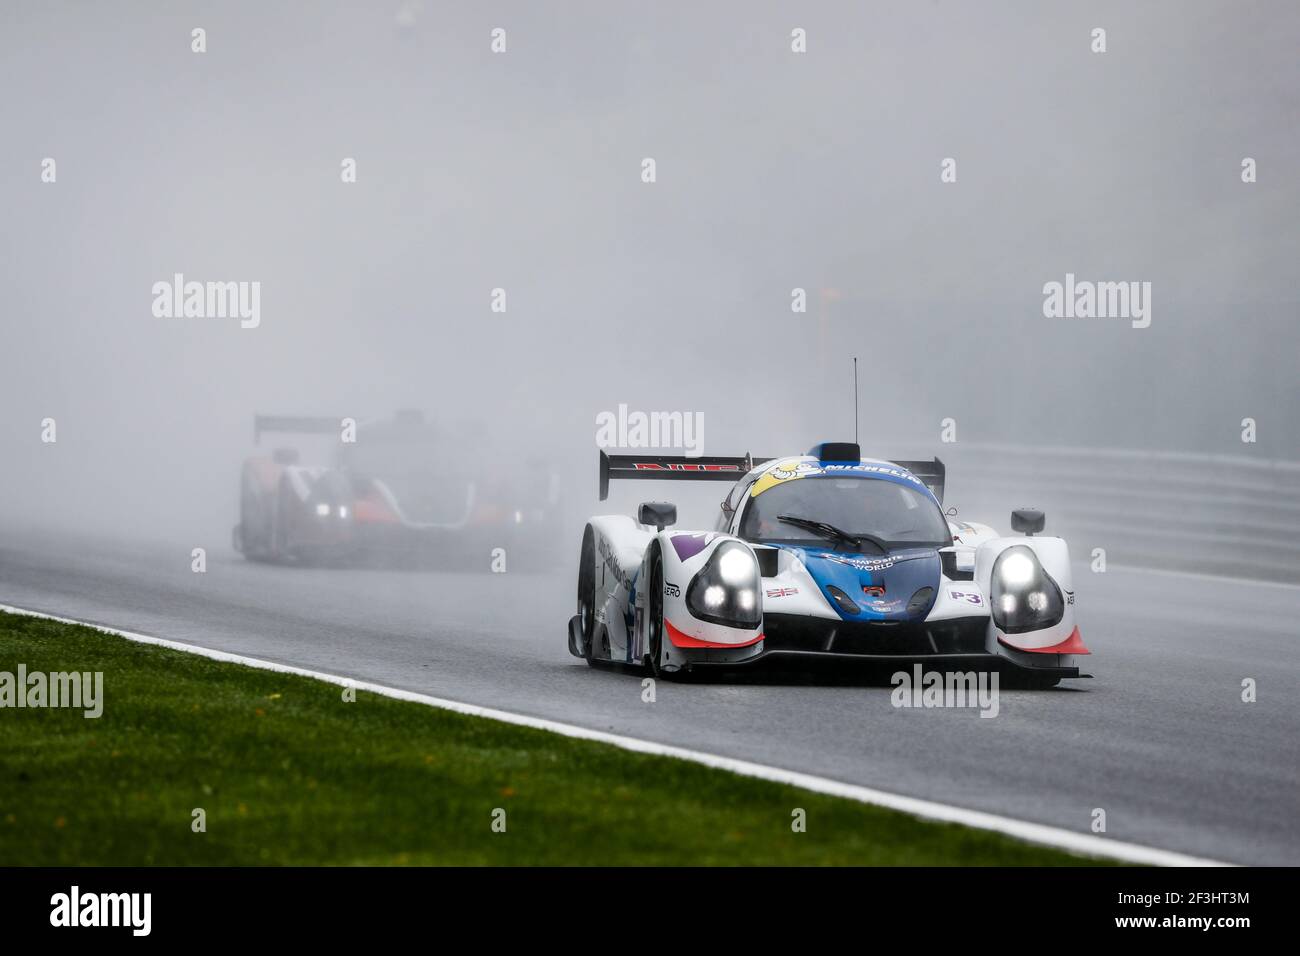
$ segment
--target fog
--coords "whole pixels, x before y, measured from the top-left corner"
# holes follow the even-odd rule
[[[852,357],[859,357],[861,437],[867,455],[940,443],[940,421],[955,419],[958,441],[1179,450],[1297,459],[1300,241],[1300,11],[1294,3],[672,3],[425,3],[5,4],[0,10],[0,271],[6,296],[0,328],[0,520],[145,537],[224,535],[237,518],[239,462],[253,451],[254,413],[374,418],[415,407],[449,428],[448,454],[511,469],[538,451],[557,463],[579,513],[596,508],[596,415],[619,408],[703,414],[705,454],[777,455],[853,435]],[[1121,318],[1045,318],[1043,285],[1077,279],[1152,283],[1150,327]],[[153,285],[179,273],[196,282],[260,282],[260,319],[155,317]],[[1258,443],[1240,442],[1244,417],[1258,420]],[[1106,28],[1107,52],[1090,51],[1092,28]],[[807,53],[790,51],[793,28],[807,30]],[[1258,182],[1242,183],[1242,158],[1257,161]],[[944,158],[956,159],[957,182],[939,181]],[[506,30],[506,53],[490,51],[494,27]],[[792,289],[806,289],[807,312],[792,312]],[[206,30],[206,53],[191,52],[193,28]],[[642,182],[643,158],[656,160],[656,182]],[[57,181],[42,182],[43,159],[56,160]],[[42,442],[44,419],[56,420],[57,442]],[[356,160],[356,183],[340,179],[346,158]],[[506,311],[491,310],[493,289],[505,289]]]

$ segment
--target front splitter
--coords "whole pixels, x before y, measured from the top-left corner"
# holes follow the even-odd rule
[[[860,668],[864,670],[893,666],[908,666],[920,664],[927,670],[981,670],[1064,679],[1093,677],[1079,672],[1079,667],[1045,666],[1027,667],[1007,658],[985,653],[930,654],[926,655],[890,654],[886,655],[856,654],[803,650],[773,649],[764,651],[741,661],[709,660],[703,655],[684,666],[686,671],[706,670],[715,671],[749,669],[764,665],[774,667],[785,665],[834,666],[849,669]]]

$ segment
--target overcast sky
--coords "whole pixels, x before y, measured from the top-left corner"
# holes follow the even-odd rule
[[[545,448],[593,484],[595,415],[619,407],[704,413],[706,453],[786,453],[852,434],[851,356],[861,358],[863,450],[938,441],[941,419],[955,418],[961,441],[1173,449],[1299,458],[1300,6],[1294,3],[577,3],[300,2],[8,3],[0,7],[0,269],[5,297],[0,334],[1,515],[151,528],[234,522],[239,459],[250,452],[254,412],[376,416],[406,405],[483,434],[485,446]],[[245,330],[236,319],[154,317],[152,285],[178,273],[197,281],[261,282],[260,325]],[[1043,284],[1078,280],[1151,282],[1151,323],[1043,316]],[[1240,420],[1258,419],[1259,443],[1242,446]],[[45,417],[57,420],[57,445],[39,441]],[[791,312],[793,288],[807,289],[807,313]],[[807,53],[791,52],[792,29],[806,29]],[[1242,183],[1242,158],[1256,160],[1258,182]],[[944,158],[956,159],[957,182],[939,181]],[[343,159],[356,159],[357,182],[341,182]],[[193,28],[206,30],[206,53],[191,52]],[[643,158],[655,159],[657,182],[641,182]],[[506,30],[506,52],[489,49],[494,27]],[[507,312],[489,309],[496,287],[506,289]],[[1106,53],[1091,52],[1095,27],[1106,29]],[[57,182],[42,182],[43,159],[56,160]]]

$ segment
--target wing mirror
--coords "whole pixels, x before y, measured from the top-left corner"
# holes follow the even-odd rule
[[[638,514],[638,522],[643,525],[654,525],[657,531],[662,531],[665,527],[675,524],[677,520],[677,512],[674,504],[666,502],[644,502],[639,505]]]
[[[1030,536],[1038,532],[1042,532],[1045,526],[1045,515],[1041,510],[1025,509],[1017,509],[1012,511],[1011,520],[1012,531]]]

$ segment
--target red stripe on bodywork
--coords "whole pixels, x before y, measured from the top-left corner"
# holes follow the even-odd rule
[[[248,461],[249,466],[253,473],[258,484],[265,489],[274,491],[283,472],[283,466],[277,464],[268,458],[253,458]]]
[[[740,643],[728,643],[704,641],[690,636],[675,627],[669,622],[665,620],[664,624],[669,638],[673,645],[680,648],[709,648],[720,649],[748,647],[763,640],[764,635],[760,633],[753,639]]]
[[[384,502],[374,498],[358,498],[353,503],[353,519],[360,524],[397,524],[400,520]]]
[[[1003,636],[998,637],[999,642],[1015,650],[1031,653],[1042,653],[1086,655],[1090,654],[1090,650],[1086,647],[1082,641],[1077,625],[1064,641],[1055,645],[1044,647],[1020,647],[1012,643]]]

